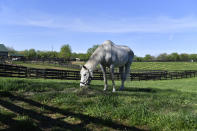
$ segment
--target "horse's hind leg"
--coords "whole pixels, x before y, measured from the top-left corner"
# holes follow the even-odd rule
[[[107,90],[108,84],[107,84],[106,71],[106,67],[100,64],[100,67],[103,74],[104,82],[104,91]]]
[[[120,89],[121,91],[124,87],[125,76],[124,69],[124,65],[123,67],[119,67],[119,71],[121,76],[121,85]]]
[[[125,65],[125,69],[124,73],[121,74],[123,74],[122,77],[122,84],[120,90],[123,90],[124,88],[124,83],[126,79],[130,73],[130,69],[131,63],[130,62]]]

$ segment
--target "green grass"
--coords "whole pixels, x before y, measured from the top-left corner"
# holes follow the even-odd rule
[[[197,70],[197,62],[133,62],[131,68],[131,69],[136,70]]]
[[[197,70],[197,62],[133,62],[131,68],[133,70]],[[68,70],[70,68],[67,68],[60,66],[57,64],[45,64],[39,63],[41,64],[35,63],[28,63],[18,62],[13,63],[19,65],[20,65],[33,68],[36,68],[47,69],[45,68],[54,69]],[[78,65],[79,63],[74,62],[73,63],[73,64],[77,64]],[[81,64],[83,64],[84,63],[80,63]]]
[[[47,69],[51,69],[66,70],[75,70],[77,69],[73,69],[62,66],[58,64],[43,63],[42,62],[38,63],[35,63],[31,62],[33,63],[27,62],[27,63],[15,61],[15,62],[12,63],[20,66],[23,66],[31,68]]]
[[[197,78],[173,80],[157,81],[135,81],[133,82],[127,81],[125,86],[126,86],[124,91],[117,91],[116,93],[112,93],[111,84],[106,92],[103,91],[103,81],[92,81],[91,86],[88,88],[79,89],[79,81],[54,80],[34,79],[2,78],[0,78],[0,129],[31,130],[112,130],[174,130],[186,130],[197,130]],[[116,85],[120,87],[120,81],[116,81]]]

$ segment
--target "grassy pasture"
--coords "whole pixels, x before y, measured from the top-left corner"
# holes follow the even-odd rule
[[[131,68],[133,70],[197,70],[197,62],[133,62]],[[35,68],[39,68],[44,69],[44,68],[55,69],[67,70],[70,68],[67,68],[60,66],[57,64],[47,64],[29,63],[15,62],[14,64],[22,65],[23,66]],[[72,62],[72,64],[80,65],[85,64],[82,62]]]
[[[197,62],[133,62],[132,66],[130,67],[134,70],[197,70]]]
[[[81,130],[130,130],[167,130],[165,131],[174,130],[185,130],[185,131],[197,129],[197,78],[173,80],[157,81],[136,81],[132,82],[128,81],[126,83],[126,89],[123,91],[117,91],[116,93],[112,93],[111,85],[106,92],[103,92],[103,81],[92,81],[91,86],[85,89],[79,89],[79,81],[54,80],[34,79],[0,78],[0,129],[21,130]],[[120,86],[120,81],[117,81],[115,85]]]
[[[46,69],[50,69],[65,70],[75,70],[77,69],[72,69],[62,66],[58,64],[43,63],[39,62],[41,63],[28,63],[30,62],[27,63],[15,61],[15,62],[12,63],[14,64],[27,67],[31,68]]]

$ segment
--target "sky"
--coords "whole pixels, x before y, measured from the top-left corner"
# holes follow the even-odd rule
[[[101,44],[106,40],[111,40],[116,44],[129,46],[137,56],[142,56],[149,54],[156,56],[162,53],[167,53],[169,54],[174,52],[181,53],[189,53],[187,54],[197,53],[197,0],[0,0],[0,43],[19,51],[32,48],[43,51],[59,51],[62,45],[67,44],[71,45],[72,52],[84,53],[95,44]]]

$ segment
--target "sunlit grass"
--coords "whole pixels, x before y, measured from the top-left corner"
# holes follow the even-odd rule
[[[133,62],[131,68],[131,69],[136,70],[197,70],[197,62]]]
[[[131,66],[131,69],[134,70],[197,70],[197,62],[133,62]],[[29,63],[17,62],[13,63],[19,65],[20,65],[32,68],[34,68],[47,69],[45,68],[51,69],[68,70],[72,69],[71,68],[67,68],[59,65],[57,64],[53,64],[43,63],[45,64],[39,63]],[[84,62],[76,62],[72,62],[72,64],[79,65],[79,63],[81,64],[80,65],[84,64]],[[73,69],[71,70],[75,70],[77,69]]]
[[[38,63],[34,62],[36,63],[31,62],[33,63],[29,62],[13,62],[13,64],[15,64],[19,66],[23,66],[31,68],[46,69],[50,69],[65,70],[78,70],[76,69],[69,68],[58,64],[42,63],[43,62]]]

